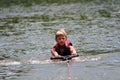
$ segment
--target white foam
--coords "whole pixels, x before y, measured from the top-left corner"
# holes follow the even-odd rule
[[[54,60],[36,60],[34,59],[34,60],[22,61],[22,62],[18,62],[18,61],[8,61],[8,60],[3,60],[3,61],[0,61],[0,65],[5,65],[5,66],[8,66],[8,65],[20,65],[20,64],[48,64],[48,63],[64,63],[65,61],[60,61],[58,60],[57,61],[56,60],[54,61]],[[83,61],[96,61],[102,58],[101,57],[80,57],[80,59],[76,61],[75,62],[83,62]],[[74,61],[73,62],[74,62]]]
[[[45,61],[37,60],[30,60],[26,63],[29,64],[45,64],[50,63],[50,60],[43,60]]]
[[[5,61],[0,61],[0,65],[6,65],[4,66],[13,65],[20,65],[21,63],[22,62],[12,61],[7,61],[3,60]]]

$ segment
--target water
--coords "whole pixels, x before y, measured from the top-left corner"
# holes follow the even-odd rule
[[[55,42],[54,35],[55,31],[61,28],[65,28],[65,29],[68,34],[68,38],[73,44],[77,51],[80,56],[80,61],[70,63],[70,69],[72,73],[73,80],[93,80],[91,79],[98,80],[120,80],[119,73],[120,75],[120,17],[120,0],[107,0],[103,1],[99,0],[80,0],[82,1],[77,0],[61,1],[51,0],[47,2],[47,0],[40,2],[35,1],[31,0],[31,2],[24,2],[24,0],[17,2],[13,1],[13,3],[2,0],[0,2],[1,6],[0,7],[0,80],[70,80],[66,62],[59,62],[51,63],[49,59],[51,56],[50,50]]]

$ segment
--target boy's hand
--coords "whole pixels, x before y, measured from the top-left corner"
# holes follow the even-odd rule
[[[53,57],[62,57],[60,55],[56,55]]]

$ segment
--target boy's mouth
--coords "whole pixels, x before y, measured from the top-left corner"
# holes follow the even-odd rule
[[[60,42],[60,45],[63,46],[64,44],[64,42]]]

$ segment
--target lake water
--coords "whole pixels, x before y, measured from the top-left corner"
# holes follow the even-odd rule
[[[57,62],[51,63],[49,59],[52,55],[51,55],[50,51],[55,42],[54,35],[57,30],[61,28],[65,28],[68,36],[69,41],[71,41],[76,49],[79,55],[80,61],[70,63],[70,69],[72,74],[73,80],[120,80],[120,23],[120,0],[103,0],[105,1],[99,0],[71,0],[60,1],[52,0],[46,0],[42,2],[31,0],[31,2],[26,2],[23,0],[17,2],[13,0],[13,2],[1,0],[0,3],[1,4],[0,9],[0,80],[70,80],[68,69],[66,62]]]

